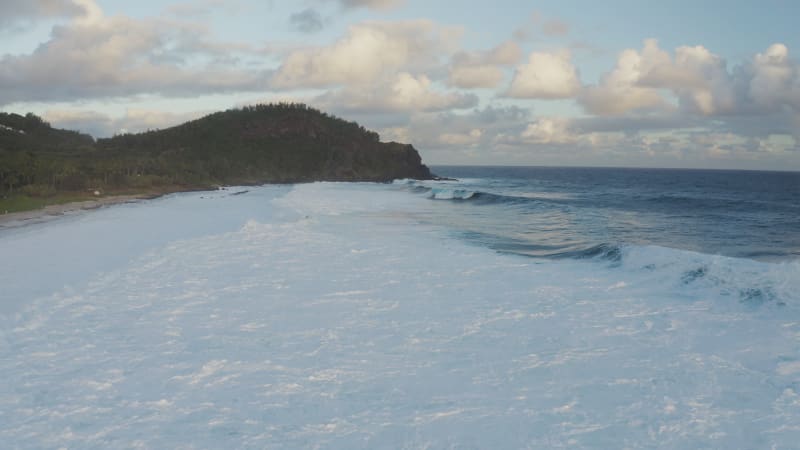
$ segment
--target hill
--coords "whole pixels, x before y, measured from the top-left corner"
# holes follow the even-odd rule
[[[227,110],[170,128],[134,134],[125,134],[95,141],[91,136],[73,131],[54,129],[38,116],[0,113],[0,195],[6,198],[21,194],[34,197],[47,197],[66,192],[160,190],[200,189],[225,184],[251,184],[317,181],[388,181],[398,178],[428,178],[432,176],[413,146],[394,142],[381,143],[378,134],[355,123],[331,116],[302,104],[270,104]]]

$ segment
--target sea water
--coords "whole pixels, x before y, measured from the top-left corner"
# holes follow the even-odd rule
[[[800,174],[788,173],[596,169],[436,167],[435,173],[458,180],[426,181],[399,180],[393,184],[329,183],[238,188],[202,193],[187,193],[65,217],[51,222],[0,231],[0,304],[0,441],[10,448],[795,448],[800,439]]]

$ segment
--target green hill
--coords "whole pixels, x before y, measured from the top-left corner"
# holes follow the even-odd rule
[[[227,110],[170,128],[134,134],[125,134],[95,141],[91,136],[72,131],[55,129],[37,116],[0,113],[0,196],[7,198],[15,196],[46,197],[69,192],[100,191],[104,192],[165,191],[208,188],[214,185],[280,183],[314,181],[387,181],[398,178],[430,178],[431,174],[412,145],[380,142],[378,134],[363,127],[300,104],[270,104]]]

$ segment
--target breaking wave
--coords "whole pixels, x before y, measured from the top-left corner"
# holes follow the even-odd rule
[[[697,294],[714,295],[733,298],[744,303],[755,305],[769,303],[784,305],[790,302],[797,304],[800,275],[800,261],[790,261],[779,263],[760,262],[748,259],[705,254],[689,251],[653,246],[632,246],[620,247],[619,269],[639,273],[650,273],[650,278],[671,284],[678,289]]]
[[[751,247],[734,254],[719,254],[710,246],[706,247],[680,238],[689,236],[692,230],[677,230],[675,247],[643,234],[628,236],[602,232],[608,224],[595,218],[600,215],[592,207],[603,208],[600,204],[582,208],[580,194],[562,198],[536,194],[535,188],[516,191],[490,181],[456,182],[447,181],[425,182],[405,180],[397,183],[414,198],[445,202],[420,209],[418,217],[425,217],[428,223],[444,225],[461,239],[503,253],[566,264],[579,263],[595,264],[620,276],[658,285],[688,298],[723,297],[751,305],[771,304],[775,305],[800,304],[800,260],[791,257],[793,250],[789,248],[780,253],[770,248]],[[444,205],[512,205],[513,209],[501,208],[476,209],[466,214],[461,207],[451,208]],[[632,209],[627,224],[638,226],[648,217],[641,214],[639,209]],[[682,203],[686,200],[678,195],[648,198],[644,201]]]
[[[553,201],[553,199],[544,198],[540,198],[528,195],[524,196],[519,196],[485,192],[485,191],[446,187],[433,187],[418,185],[410,187],[411,192],[426,195],[428,199],[437,200],[445,200],[458,202],[469,201],[474,204],[486,205],[497,204],[535,203],[541,201]]]

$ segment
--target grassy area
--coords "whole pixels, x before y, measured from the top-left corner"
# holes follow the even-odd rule
[[[98,198],[88,193],[64,193],[48,197],[33,197],[26,195],[16,195],[5,198],[0,198],[0,214],[18,212],[39,209],[49,205],[60,204],[90,200]]]
[[[35,210],[43,208],[47,206],[92,200],[100,200],[104,198],[116,196],[140,196],[145,199],[175,192],[215,189],[211,186],[164,185],[157,188],[153,187],[145,189],[123,188],[105,192],[100,196],[96,196],[89,192],[65,192],[47,196],[34,196],[23,194],[12,195],[7,197],[0,197],[0,215],[11,213]]]

